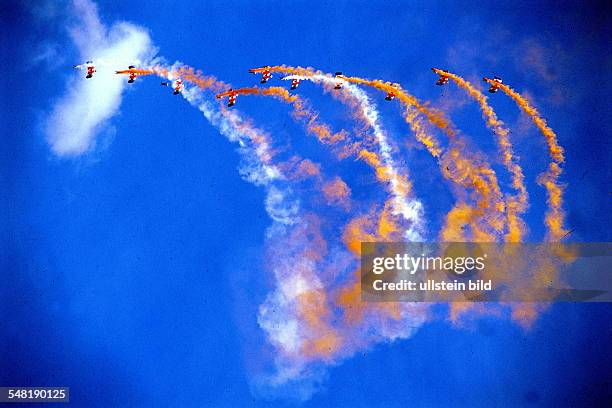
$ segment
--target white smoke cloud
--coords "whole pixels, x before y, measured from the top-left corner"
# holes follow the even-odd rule
[[[89,0],[73,0],[72,9],[76,23],[70,30],[70,36],[80,54],[82,61],[93,60],[97,71],[92,79],[85,79],[83,72],[77,72],[71,78],[65,95],[58,100],[51,112],[46,124],[47,139],[53,151],[59,155],[79,155],[90,150],[95,144],[95,138],[105,127],[111,117],[118,113],[126,83],[125,78],[114,75],[114,70],[125,68],[130,64],[137,64],[154,56],[155,52],[152,42],[146,29],[127,22],[116,22],[108,29],[100,20],[96,5]]]

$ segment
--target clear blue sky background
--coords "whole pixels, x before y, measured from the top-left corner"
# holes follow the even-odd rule
[[[0,248],[0,385],[69,385],[75,406],[292,406],[294,401],[261,399],[249,392],[249,362],[264,338],[256,323],[257,308],[269,290],[270,278],[259,275],[264,232],[270,221],[263,208],[264,192],[241,179],[236,170],[239,160],[234,148],[182,99],[172,97],[152,79],[144,79],[125,94],[121,111],[102,138],[110,144],[78,159],[59,159],[51,153],[43,134],[44,118],[69,81],[82,79],[70,68],[78,56],[66,33],[66,10],[43,18],[34,3],[9,1],[2,6],[0,69],[2,73],[0,160],[1,243]],[[610,195],[610,18],[603,3],[529,2],[351,2],[209,1],[157,2],[135,0],[99,2],[99,11],[106,24],[125,19],[148,28],[163,57],[188,63],[237,86],[253,85],[255,78],[246,72],[248,67],[285,63],[396,81],[421,98],[443,105],[463,132],[487,154],[496,148],[475,104],[468,102],[456,87],[435,88],[430,66],[447,68],[477,82],[484,75],[498,74],[517,89],[532,96],[568,151],[566,171],[568,220],[574,241],[609,241],[611,228]],[[324,387],[306,403],[310,406],[580,406],[611,397],[612,310],[608,304],[556,304],[543,314],[529,331],[505,320],[483,318],[462,329],[440,322],[424,325],[411,340],[375,346],[330,369]],[[507,97],[498,93],[491,100],[500,117],[509,124],[528,178],[532,204],[528,216],[532,241],[541,240],[545,195],[534,179],[547,163],[541,138]],[[422,150],[405,150],[417,194],[424,202],[433,236],[452,201],[433,162]],[[274,135],[289,136],[300,153],[325,162],[328,154],[290,121],[285,108],[270,100],[242,98],[237,106]],[[343,110],[311,84],[299,87],[335,128],[351,126]],[[349,161],[327,167],[349,180],[356,195],[369,194],[367,168]],[[377,95],[386,128],[396,137],[411,138],[395,103],[387,104]],[[44,60],[34,60],[49,45],[58,52]]]

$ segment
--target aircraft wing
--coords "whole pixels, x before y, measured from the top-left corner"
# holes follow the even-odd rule
[[[248,72],[253,74],[260,73],[271,68],[267,67],[261,67],[259,68],[255,68],[251,69],[250,68]]]
[[[134,69],[129,69],[125,70],[115,71],[116,74],[125,75],[146,75],[153,74],[153,71],[149,70],[138,69],[132,68]]]
[[[232,94],[236,94],[236,92],[232,90],[215,95],[217,99],[232,95]]]

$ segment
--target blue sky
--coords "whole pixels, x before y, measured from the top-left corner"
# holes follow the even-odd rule
[[[258,310],[275,282],[266,272],[265,237],[271,222],[264,205],[265,191],[241,178],[236,148],[183,99],[173,97],[152,78],[144,78],[124,93],[119,113],[103,124],[94,149],[74,158],[57,156],[47,142],[46,125],[51,111],[70,83],[84,80],[70,66],[83,61],[66,30],[78,21],[68,2],[8,2],[2,15],[3,135],[0,146],[2,197],[2,267],[4,282],[0,290],[0,385],[69,385],[74,403],[83,406],[411,406],[475,406],[586,405],[610,396],[612,314],[608,304],[553,304],[527,331],[509,320],[481,317],[459,328],[441,320],[424,324],[410,339],[373,345],[326,368],[317,380],[318,388],[304,403],[288,397],[291,391],[263,392],[253,385],[259,369],[273,353],[257,321]],[[147,2],[99,2],[99,15],[105,26],[124,19],[146,29],[162,57],[190,64],[239,87],[256,83],[247,68],[269,64],[299,65],[398,82],[415,95],[443,108],[472,143],[492,158],[496,147],[476,108],[456,87],[435,88],[430,66],[446,68],[476,82],[484,75],[498,74],[519,91],[528,94],[556,132],[567,153],[565,172],[567,217],[574,241],[609,241],[612,222],[610,208],[609,92],[610,74],[609,16],[603,4],[495,2],[488,5],[478,2],[275,2]],[[364,164],[350,159],[338,162],[288,117],[286,107],[266,98],[241,98],[237,107],[283,146],[321,163],[327,174],[343,176],[357,197],[375,199],[383,196]],[[411,136],[395,105],[374,94],[384,125],[402,149],[419,198],[424,202],[430,237],[434,237],[453,198],[424,150],[405,148]],[[498,93],[490,99],[500,118],[507,123],[526,174],[532,203],[527,216],[531,241],[543,240],[544,192],[534,180],[547,164],[542,138],[508,98]],[[334,129],[353,127],[344,109],[310,83],[298,88]],[[317,210],[317,201],[304,201],[309,210]]]

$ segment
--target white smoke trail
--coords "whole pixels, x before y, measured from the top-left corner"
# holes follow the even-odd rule
[[[317,274],[318,269],[316,264],[306,260],[295,263],[301,252],[310,244],[307,239],[295,239],[295,232],[308,229],[308,221],[301,216],[299,200],[294,195],[288,181],[277,166],[268,162],[271,155],[271,147],[262,136],[263,132],[251,126],[244,126],[245,120],[235,111],[219,111],[215,105],[205,99],[202,90],[194,86],[188,86],[180,93],[193,106],[202,112],[205,118],[223,135],[230,141],[238,144],[242,162],[239,170],[244,179],[266,189],[266,211],[274,222],[267,230],[266,235],[267,242],[274,246],[276,255],[269,265],[274,275],[276,287],[267,297],[259,309],[258,323],[267,335],[268,341],[284,354],[278,354],[274,360],[276,372],[257,375],[253,384],[257,392],[278,394],[280,389],[288,387],[301,394],[300,399],[307,399],[314,391],[312,384],[320,380],[320,376],[307,371],[308,361],[299,355],[308,336],[307,329],[299,315],[299,297],[304,293],[322,286]],[[177,63],[165,70],[165,78],[170,81],[176,80],[172,73],[177,72],[181,64]],[[287,353],[293,357],[288,360]]]
[[[409,223],[409,227],[404,233],[405,238],[410,241],[422,241],[424,228],[423,222],[424,218],[424,212],[422,203],[418,200],[414,198],[407,197],[400,187],[400,177],[395,164],[392,154],[392,149],[388,141],[386,133],[380,124],[379,115],[376,107],[365,92],[358,87],[343,80],[343,86],[359,103],[362,115],[368,122],[379,145],[379,154],[384,165],[388,170],[390,181],[390,188],[393,200],[393,210],[395,215],[400,215]],[[294,75],[285,76],[281,79],[286,80],[291,80],[295,79],[311,81],[317,83],[323,83],[329,85],[335,85],[340,79],[320,74],[315,74],[310,76]]]
[[[203,97],[202,92],[199,88],[193,86],[183,88],[181,95],[194,107],[201,111],[205,118],[223,135],[232,142],[237,143],[242,162],[239,171],[244,179],[256,185],[266,188],[266,211],[273,220],[282,224],[289,225],[299,222],[300,203],[298,199],[292,198],[293,194],[288,182],[278,167],[270,163],[268,158],[272,156],[270,147],[266,138],[261,137],[264,132],[245,125],[245,121],[234,111],[227,111],[223,114],[210,102]],[[165,78],[171,81],[177,80],[172,74],[180,65],[176,65],[167,69],[168,74]]]

